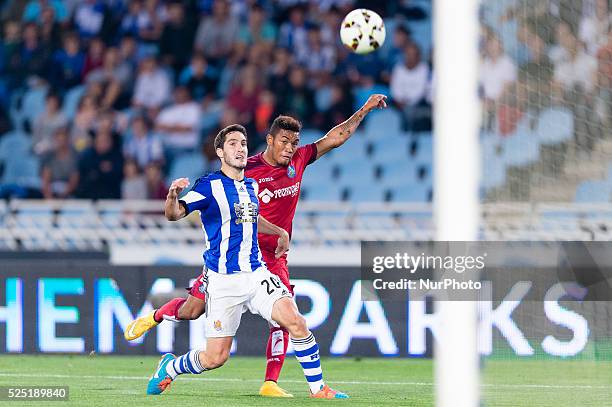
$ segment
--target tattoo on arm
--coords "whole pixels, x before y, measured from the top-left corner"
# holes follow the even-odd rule
[[[360,110],[359,110],[348,119],[344,122],[340,124],[340,135],[342,136],[346,135],[350,135],[360,124],[364,117],[364,113]]]

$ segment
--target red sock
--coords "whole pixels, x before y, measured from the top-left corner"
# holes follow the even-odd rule
[[[267,363],[266,368],[265,380],[277,382],[284,362],[288,345],[289,335],[288,331],[284,329],[272,327],[270,330],[270,334],[267,345],[266,350]]]
[[[185,303],[187,299],[185,298],[174,298],[156,310],[153,317],[155,321],[160,322],[164,319],[175,320],[182,320],[178,316],[179,308]]]

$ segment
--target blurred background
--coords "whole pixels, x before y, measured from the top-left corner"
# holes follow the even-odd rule
[[[210,142],[219,129],[236,121],[248,127],[250,154],[262,151],[269,123],[278,114],[292,114],[304,123],[300,144],[312,143],[352,114],[374,92],[389,96],[390,108],[370,114],[350,141],[306,169],[289,257],[296,298],[325,355],[431,357],[437,321],[431,301],[411,300],[400,302],[361,301],[360,272],[360,241],[432,240],[436,234],[432,217],[434,76],[432,31],[433,5],[431,0],[80,0],[2,0],[0,10],[0,352],[29,353],[48,352],[152,354],[171,351],[181,353],[204,341],[201,320],[177,325],[165,322],[135,346],[125,342],[121,331],[132,319],[153,309],[152,298],[186,286],[199,274],[203,246],[200,219],[194,215],[181,222],[168,222],[163,215],[163,203],[170,180],[179,177],[194,179],[219,167]],[[479,95],[481,102],[479,240],[609,240],[612,236],[612,8],[609,0],[482,0],[479,9]],[[608,302],[547,301],[527,296],[524,300],[485,309],[479,330],[483,360],[483,399],[498,405],[582,405],[586,392],[595,406],[610,404],[612,339],[611,310]],[[387,38],[382,48],[368,55],[353,55],[340,44],[339,25],[349,10],[362,7],[375,10],[384,18]],[[265,337],[262,322],[246,316],[233,351],[240,355],[262,355]],[[403,377],[413,371],[415,384],[432,380],[432,366],[426,358],[398,369]],[[420,390],[431,403],[431,387]],[[412,369],[421,362],[426,370]]]

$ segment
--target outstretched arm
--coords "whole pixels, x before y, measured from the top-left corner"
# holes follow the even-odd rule
[[[175,221],[180,219],[186,216],[186,211],[184,206],[179,203],[178,198],[179,194],[189,185],[189,180],[186,178],[180,178],[173,181],[169,189],[166,200],[165,205],[165,215],[167,219],[171,221]]]
[[[331,129],[325,136],[316,142],[317,152],[317,159],[333,149],[338,147],[345,143],[350,138],[367,114],[375,108],[383,108],[387,107],[386,100],[386,96],[381,94],[373,94],[368,99],[366,103],[347,120]]]
[[[263,234],[278,235],[279,237],[277,247],[275,251],[275,257],[279,258],[288,250],[289,246],[289,235],[287,231],[283,229],[278,226],[273,224],[260,215],[258,217],[258,232]]]

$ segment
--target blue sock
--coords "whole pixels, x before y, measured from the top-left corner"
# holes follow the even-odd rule
[[[166,365],[166,371],[169,376],[174,380],[178,375],[183,374],[199,374],[207,370],[207,369],[200,364],[199,355],[201,351],[197,350],[193,350],[183,355],[178,357],[174,360]]]
[[[301,339],[290,338],[294,348],[296,357],[301,365],[303,369],[305,377],[309,385],[312,394],[317,393],[324,385],[319,353],[319,348],[312,333],[308,337]]]

